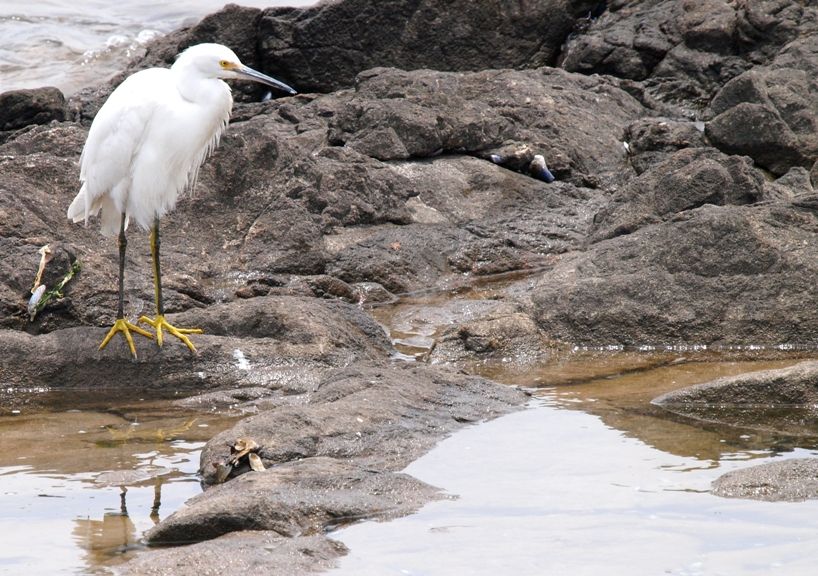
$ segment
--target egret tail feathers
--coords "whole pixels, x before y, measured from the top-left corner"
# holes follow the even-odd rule
[[[73,200],[68,209],[67,213],[67,217],[75,223],[82,221],[87,225],[89,214],[86,208],[85,192],[86,192],[85,186],[83,185],[79,192]]]
[[[102,196],[97,198],[89,205],[86,198],[86,187],[83,185],[80,191],[69,206],[67,213],[67,217],[76,223],[83,221],[87,227],[89,217],[94,216],[101,213],[101,230],[104,236],[116,236],[119,232],[121,221],[121,213],[117,208],[113,200],[107,195]],[[128,224],[129,218],[126,218],[126,229]]]

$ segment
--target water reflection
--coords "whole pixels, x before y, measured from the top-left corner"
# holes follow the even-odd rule
[[[709,493],[710,483],[724,472],[746,466],[747,459],[776,457],[772,451],[707,452],[694,456],[683,456],[647,445],[632,431],[626,434],[606,424],[601,417],[568,407],[553,395],[547,403],[454,434],[405,470],[409,473],[458,497],[428,504],[419,513],[387,523],[365,522],[333,534],[351,550],[332,574],[362,576],[447,574],[539,576],[543,574],[573,576],[691,575],[808,576],[814,574],[814,561],[818,554],[818,502],[772,503],[720,498]],[[805,456],[811,453],[798,448],[790,456]]]
[[[47,393],[32,391],[29,399],[20,394],[4,401],[5,416],[0,416],[0,531],[4,536],[3,551],[15,551],[0,558],[0,573],[53,575],[63,573],[108,574],[113,567],[131,557],[140,547],[141,534],[201,490],[196,474],[199,454],[206,439],[236,421],[233,417],[217,414],[193,414],[175,409],[168,401],[145,401],[136,396],[129,398],[117,393],[110,395],[97,391],[84,395],[80,392]]]
[[[352,550],[333,574],[357,576],[399,574],[631,575],[636,574],[710,575],[719,574],[808,576],[815,573],[814,560],[818,555],[818,501],[793,504],[724,499],[710,494],[710,483],[725,472],[770,459],[814,456],[818,441],[818,421],[810,407],[721,411],[710,421],[678,416],[650,403],[653,398],[671,390],[750,371],[782,368],[817,355],[818,351],[791,346],[719,348],[704,346],[667,347],[650,345],[636,348],[573,348],[549,351],[534,362],[516,357],[458,362],[466,371],[530,389],[538,399],[530,410],[455,433],[405,471],[458,497],[427,505],[419,513],[386,524],[360,523],[333,535]],[[515,282],[482,285],[453,294],[423,294],[373,312],[392,333],[401,352],[422,361],[433,352],[436,339],[470,312],[489,314]]]
[[[752,410],[730,409],[707,410],[698,421],[650,404],[652,399],[666,392],[722,377],[752,371],[782,368],[818,354],[814,348],[800,349],[794,346],[715,347],[691,345],[680,347],[651,345],[636,347],[580,347],[546,350],[533,360],[529,355],[459,361],[458,366],[469,372],[500,382],[534,389],[537,395],[554,399],[561,407],[584,411],[599,416],[606,424],[661,450],[674,454],[716,461],[725,453],[754,454],[755,450],[789,450],[796,446],[811,448],[818,445],[818,410],[807,407],[756,407]],[[503,278],[499,282],[479,284],[455,290],[410,296],[388,306],[373,308],[373,314],[388,330],[397,349],[407,358],[424,361],[431,355],[438,339],[454,325],[497,313],[504,305],[502,296],[525,280]]]
[[[85,563],[90,568],[102,566],[111,563],[111,557],[126,552],[137,544],[139,538],[136,526],[128,515],[125,503],[125,494],[123,491],[121,510],[117,512],[105,512],[101,520],[86,518],[79,518],[74,520],[73,537],[78,546],[85,551]]]
[[[810,416],[812,408],[766,408],[753,411],[722,409],[724,419],[705,421],[674,414],[650,402],[663,393],[719,378],[753,371],[783,368],[801,361],[806,354],[783,353],[775,349],[724,353],[708,351],[683,354],[623,352],[619,353],[604,353],[596,351],[568,352],[560,360],[530,367],[524,372],[490,364],[475,366],[476,372],[506,383],[533,386],[536,395],[553,400],[560,407],[596,415],[607,425],[662,451],[680,456],[719,462],[730,454],[742,454],[748,459],[769,455],[770,450],[777,452],[788,451],[796,447],[809,448],[818,447],[818,422]]]
[[[683,346],[648,345],[629,347],[571,347],[547,349],[536,355],[525,354],[457,361],[458,367],[499,382],[535,389],[537,395],[554,399],[560,406],[597,415],[607,424],[664,451],[678,455],[717,460],[725,453],[748,453],[762,449],[788,450],[796,446],[811,447],[818,445],[818,409],[806,407],[756,407],[752,410],[729,409],[709,409],[696,420],[675,414],[651,404],[651,400],[663,393],[721,377],[752,371],[782,368],[818,354],[814,348],[801,348],[790,345],[769,346],[719,347],[692,344]],[[453,326],[506,312],[504,296],[522,288],[528,279],[510,276],[448,290],[407,296],[392,304],[373,308],[373,315],[386,327],[402,357],[425,361],[432,355],[438,340]]]
[[[136,525],[131,519],[127,509],[128,479],[126,473],[114,482],[109,473],[105,481],[101,482],[97,476],[96,484],[105,486],[120,483],[119,510],[104,512],[102,520],[87,518],[75,518],[72,534],[75,542],[85,553],[85,563],[90,568],[110,566],[117,557],[125,554],[140,547],[140,534],[144,529],[138,530]],[[160,520],[161,492],[164,481],[161,476],[157,476],[152,480],[154,497],[148,517],[153,525],[158,524]],[[144,484],[144,481],[138,481],[134,484]]]

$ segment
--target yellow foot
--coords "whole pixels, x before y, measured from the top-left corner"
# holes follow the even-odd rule
[[[163,330],[167,328],[167,332],[178,338],[187,345],[191,352],[196,352],[196,349],[186,334],[200,334],[204,331],[198,328],[177,328],[168,323],[163,315],[158,315],[154,320],[145,316],[141,316],[138,320],[139,323],[146,323],[154,327],[156,332],[156,341],[159,346],[163,346]]]
[[[118,318],[107,334],[100,346],[99,350],[103,350],[117,332],[121,332],[124,336],[134,359],[138,357],[137,356],[131,332],[134,332],[148,338],[153,339],[153,335],[140,327],[129,322],[123,318]]]

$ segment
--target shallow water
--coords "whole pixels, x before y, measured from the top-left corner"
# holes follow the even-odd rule
[[[451,497],[428,505],[416,514],[387,523],[365,522],[333,534],[352,550],[331,574],[346,575],[567,575],[645,576],[660,574],[689,575],[814,575],[818,552],[818,502],[770,503],[710,496],[710,483],[725,472],[767,460],[818,455],[817,426],[811,436],[784,439],[760,432],[676,421],[648,403],[650,381],[665,389],[727,373],[744,371],[754,366],[729,362],[657,369],[594,380],[585,384],[544,389],[528,410],[458,432],[407,468],[406,472],[441,489]]]
[[[366,522],[333,534],[352,550],[330,574],[379,575],[561,575],[652,576],[660,574],[689,575],[814,575],[818,551],[818,502],[772,503],[723,499],[708,494],[710,482],[723,473],[775,455],[770,450],[721,451],[717,459],[676,455],[657,448],[605,424],[598,416],[564,408],[557,395],[520,412],[455,434],[405,470],[416,477],[444,489],[452,498],[426,505],[419,513],[387,523]],[[814,452],[801,449],[777,457],[805,456]]]
[[[206,15],[219,10],[228,3],[224,0],[186,0],[170,2],[158,0],[140,0],[114,3],[103,0],[39,0],[35,2],[24,0],[4,0],[0,5],[0,91],[45,86],[56,86],[69,95],[84,87],[98,84],[120,71],[132,57],[142,50],[145,43],[157,36],[197,22]],[[306,6],[314,4],[317,0],[241,0],[240,5],[261,8],[276,6]]]
[[[429,504],[414,515],[387,523],[365,522],[332,533],[352,550],[334,573],[355,575],[580,574],[632,575],[675,574],[811,574],[818,555],[818,503],[774,504],[722,499],[708,494],[710,483],[724,472],[770,459],[812,455],[818,447],[818,427],[813,418],[794,434],[772,433],[761,418],[751,427],[730,427],[673,416],[649,401],[665,391],[732,374],[791,365],[810,352],[742,351],[739,355],[711,352],[573,350],[544,356],[542,363],[524,365],[507,359],[476,363],[470,368],[502,382],[530,387],[536,396],[528,410],[459,431],[406,470],[453,497]],[[164,399],[86,391],[0,391],[0,530],[6,536],[0,550],[0,574],[105,574],[141,550],[140,535],[200,491],[196,472],[202,443],[235,421],[233,414],[194,414],[169,407],[173,396]],[[467,304],[435,299],[413,305],[431,334],[453,319],[439,308],[467,313]],[[124,497],[112,473],[136,474]],[[395,313],[411,325],[414,321],[405,302],[395,305]],[[472,299],[474,294],[458,290],[454,297]]]
[[[468,371],[533,390],[535,397],[528,410],[457,432],[407,468],[406,472],[441,489],[448,498],[429,504],[416,514],[387,523],[363,522],[332,534],[351,550],[332,575],[547,575],[551,576],[770,575],[806,576],[814,574],[818,553],[818,502],[770,503],[716,497],[709,493],[711,482],[728,471],[775,459],[818,455],[818,422],[812,409],[787,410],[788,420],[782,421],[780,410],[759,410],[732,426],[680,417],[650,403],[653,398],[665,392],[733,374],[784,367],[817,355],[816,351],[786,345],[715,349],[705,346],[668,347],[657,345],[622,348],[553,350],[536,359],[504,358],[462,364]],[[388,327],[404,358],[425,358],[447,326],[492,307],[505,291],[519,290],[519,279],[413,296],[373,311],[383,325]],[[728,405],[720,416],[735,417]]]
[[[146,401],[137,396],[128,398],[121,394],[33,391],[26,394],[5,395],[0,420],[0,533],[4,534],[0,554],[0,574],[52,575],[57,574],[110,574],[113,567],[139,551],[141,534],[201,490],[197,474],[200,451],[207,439],[236,420],[217,414],[197,414],[169,408],[167,400]]]
[[[709,425],[673,417],[648,402],[656,393],[719,376],[791,364],[795,359],[659,363],[643,354],[582,353],[530,370],[529,379],[564,383],[539,388],[529,410],[460,431],[405,470],[454,497],[427,505],[417,514],[387,523],[365,522],[333,533],[352,550],[341,562],[337,574],[567,574],[645,575],[652,574],[810,574],[818,554],[818,503],[774,504],[716,498],[707,493],[710,482],[724,472],[767,459],[811,455],[818,444],[818,433],[781,437],[767,432]],[[140,535],[200,491],[196,471],[203,441],[235,422],[231,414],[194,414],[167,407],[170,400],[114,397],[83,391],[3,393],[0,421],[0,529],[5,536],[0,552],[0,574],[105,574],[141,550]],[[123,505],[118,480],[99,482],[115,471],[143,471],[148,478],[128,486]],[[519,384],[520,374],[504,374]],[[157,486],[162,500],[157,509]]]

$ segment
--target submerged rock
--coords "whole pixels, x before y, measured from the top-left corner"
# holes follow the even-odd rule
[[[752,406],[775,405],[793,407],[811,407],[818,404],[818,361],[807,361],[788,368],[755,372],[717,379],[713,381],[674,391],[656,398],[653,403],[676,410],[681,410],[687,407],[693,408],[699,406]]]
[[[778,434],[796,436],[818,436],[814,423],[818,407],[818,361],[806,361],[787,368],[754,372],[719,379],[668,393],[654,399],[653,403],[673,413],[705,421],[757,430],[771,431]]]

